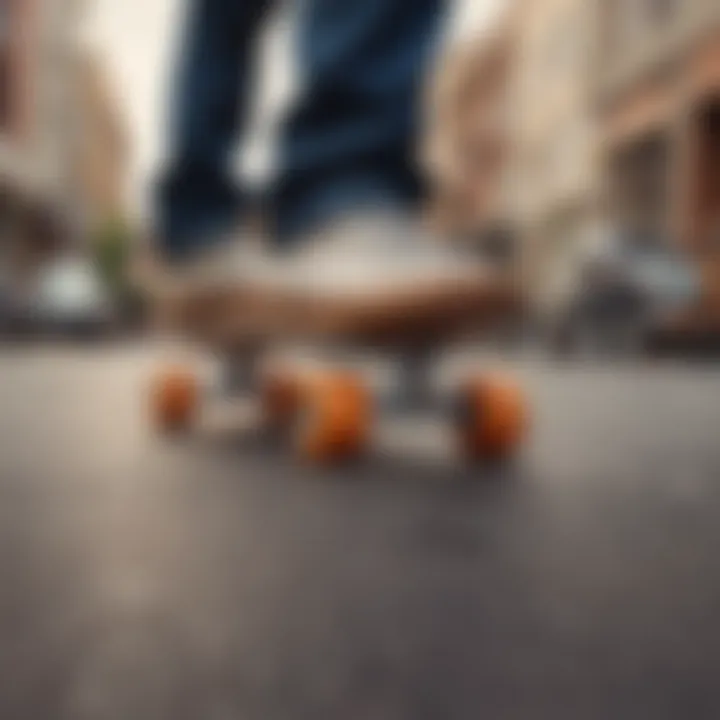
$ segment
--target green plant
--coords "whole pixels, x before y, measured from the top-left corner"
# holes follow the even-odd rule
[[[103,281],[112,292],[120,296],[124,295],[128,290],[128,268],[133,239],[133,234],[128,224],[122,218],[112,218],[102,225],[97,232],[94,242],[94,257],[98,272]]]

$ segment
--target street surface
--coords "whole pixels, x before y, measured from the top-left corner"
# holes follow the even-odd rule
[[[382,449],[360,466],[338,473],[311,470],[237,432],[227,417],[213,418],[183,443],[164,440],[151,433],[144,418],[145,385],[154,363],[148,348],[33,348],[0,349],[0,719],[156,720],[393,719],[718,718],[720,709],[720,369],[677,365],[565,368],[529,361],[520,368],[535,406],[535,432],[523,458],[513,468],[468,472],[449,456],[438,424],[382,434]]]

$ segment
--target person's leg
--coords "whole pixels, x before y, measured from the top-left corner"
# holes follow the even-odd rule
[[[277,235],[284,241],[371,204],[407,207],[417,200],[423,189],[414,160],[415,144],[421,109],[421,96],[428,64],[439,36],[446,3],[442,0],[301,0],[300,55],[303,89],[297,107],[288,119],[281,145],[279,174],[273,194],[273,208]]]
[[[159,185],[157,202],[159,240],[162,251],[170,260],[192,255],[233,224],[240,211],[242,197],[232,178],[233,149],[242,128],[252,87],[253,63],[259,26],[272,0],[189,0],[185,34],[182,40],[175,90],[168,164]]]

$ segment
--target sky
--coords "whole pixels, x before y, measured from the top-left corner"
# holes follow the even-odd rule
[[[103,63],[126,124],[132,150],[127,190],[129,203],[133,213],[144,217],[148,212],[148,190],[164,152],[164,127],[168,80],[175,38],[185,0],[90,0],[83,34],[88,44],[93,47]],[[241,158],[244,168],[255,176],[261,176],[271,164],[271,140],[277,117],[292,92],[293,85],[286,23],[280,18],[269,28],[263,50],[262,79],[259,85],[263,92],[259,100],[249,152]],[[505,0],[457,0],[451,37],[462,37],[482,30],[492,19]]]

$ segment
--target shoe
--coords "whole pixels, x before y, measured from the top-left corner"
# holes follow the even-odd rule
[[[456,285],[486,279],[491,269],[488,264],[466,249],[444,243],[420,223],[410,216],[397,213],[374,214],[347,218],[297,243],[298,250],[286,260],[282,282],[287,286],[328,298],[335,296],[372,296],[415,290],[447,283]]]
[[[181,261],[168,262],[157,253],[149,242],[146,252],[138,253],[131,269],[131,280],[134,286],[147,300],[150,306],[153,327],[157,330],[169,332],[173,334],[204,336],[205,327],[210,333],[210,337],[214,337],[214,308],[219,298],[221,306],[227,304],[226,298],[230,293],[235,297],[244,286],[247,278],[255,276],[259,265],[266,266],[265,251],[260,235],[234,232],[216,240],[205,249]]]
[[[160,300],[180,294],[199,292],[208,289],[237,285],[238,281],[253,269],[265,252],[262,241],[259,236],[234,232],[212,242],[208,247],[181,260],[170,262],[163,258],[156,252],[154,243],[148,243],[146,251],[139,253],[133,266],[131,276],[135,286],[151,299]]]
[[[518,311],[519,295],[513,280],[467,250],[442,243],[410,216],[394,213],[375,213],[349,217],[296,242],[294,249],[283,253],[270,253],[261,243],[229,244],[211,252],[182,271],[171,270],[163,295],[161,325],[201,342],[229,346],[250,344],[269,339],[352,338],[362,342],[405,342],[410,334],[418,339],[452,332],[466,325],[481,325],[485,316],[494,318]]]
[[[445,243],[410,215],[395,213],[373,213],[347,218],[298,243],[296,252],[286,258],[280,267],[267,273],[267,287],[274,287],[278,298],[281,293],[288,297],[293,323],[289,323],[285,332],[303,334],[311,330],[320,335],[348,335],[380,342],[403,341],[413,332],[419,341],[461,325],[483,324],[483,317],[516,316],[522,311],[522,301],[516,279],[467,248]]]

